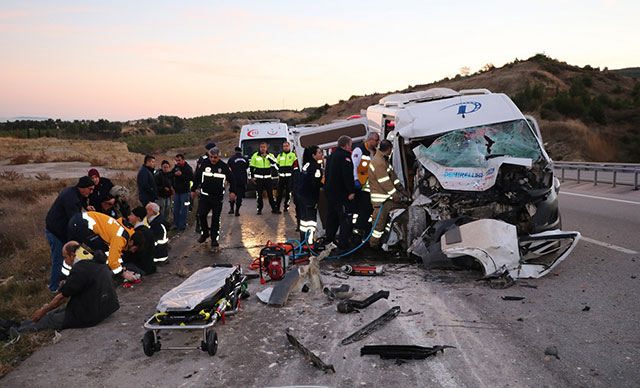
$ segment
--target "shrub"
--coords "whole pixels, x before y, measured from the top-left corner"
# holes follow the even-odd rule
[[[526,87],[515,95],[513,99],[514,103],[522,110],[527,111],[532,111],[538,108],[542,104],[545,94],[545,86],[541,83],[537,83],[532,87],[528,82]]]

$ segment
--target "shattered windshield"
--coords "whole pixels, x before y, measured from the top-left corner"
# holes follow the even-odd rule
[[[450,167],[486,167],[488,160],[495,157],[506,156],[531,159],[535,161],[541,158],[542,152],[536,139],[525,120],[517,120],[461,129],[446,133],[438,138],[423,152],[424,156],[443,166]]]

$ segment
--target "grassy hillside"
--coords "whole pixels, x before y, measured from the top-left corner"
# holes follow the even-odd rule
[[[627,68],[612,70],[611,71],[621,75],[638,79],[640,79],[640,67],[630,67],[632,68]]]

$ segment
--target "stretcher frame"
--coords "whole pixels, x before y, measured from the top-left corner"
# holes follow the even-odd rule
[[[217,352],[217,344],[218,346],[217,333],[212,328],[221,320],[225,325],[225,317],[236,314],[240,309],[241,305],[240,300],[248,297],[247,286],[247,276],[243,275],[241,267],[234,265],[234,272],[228,276],[234,278],[231,282],[231,288],[227,294],[222,296],[208,311],[201,310],[200,312],[194,313],[204,318],[197,321],[204,321],[204,323],[189,323],[163,324],[159,323],[157,317],[167,313],[154,313],[144,324],[145,334],[143,338],[143,350],[147,356],[152,356],[154,352],[164,349],[171,350],[201,350],[207,352],[212,356]],[[199,346],[163,346],[161,345],[159,332],[166,330],[202,330],[202,340]],[[216,295],[223,291],[223,287],[220,287],[215,294]],[[230,309],[233,305],[236,308]],[[185,316],[189,314],[185,312]]]

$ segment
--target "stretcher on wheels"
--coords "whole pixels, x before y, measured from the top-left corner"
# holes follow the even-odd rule
[[[241,300],[249,296],[247,289],[247,277],[242,274],[242,269],[238,266],[217,266],[200,269],[194,273],[182,283],[162,296],[157,306],[157,313],[150,317],[144,324],[145,333],[142,341],[144,353],[148,356],[152,356],[155,352],[161,350],[161,345],[159,331],[164,330],[202,330],[203,336],[200,346],[171,346],[164,349],[182,350],[189,349],[200,349],[212,356],[216,353],[218,345],[218,337],[213,327],[220,319],[224,325],[226,316],[236,313],[240,309]]]

